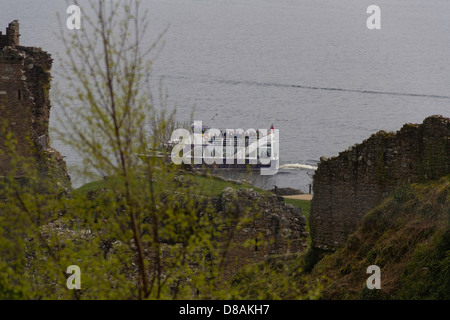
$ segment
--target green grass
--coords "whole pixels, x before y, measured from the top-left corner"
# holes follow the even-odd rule
[[[326,253],[317,248],[291,257],[273,257],[267,261],[257,264],[258,269],[244,270],[236,277],[235,285],[251,299],[256,299],[269,288],[271,296],[262,298],[305,299],[313,298],[346,300],[351,299],[436,299],[449,300],[450,293],[450,175],[440,179],[421,184],[414,184],[398,188],[393,194],[367,213],[362,220],[359,228],[349,236],[344,246],[331,253]],[[381,290],[369,290],[365,285],[368,275],[366,271],[368,266],[373,264],[381,267]],[[305,216],[309,216],[310,201],[286,199],[286,203],[301,207]]]
[[[311,202],[310,200],[306,200],[292,199],[285,198],[285,202],[294,206],[298,207],[302,209],[303,214],[307,220],[309,219],[309,215],[311,208]]]
[[[102,180],[98,180],[100,181],[95,181],[88,183],[85,184],[77,189],[73,190],[72,192],[72,196],[80,196],[88,194],[89,192],[99,190],[106,187],[106,181]]]
[[[268,191],[255,187],[247,182],[242,184],[231,181],[226,181],[217,177],[198,174],[187,173],[183,175],[183,176],[191,181],[193,188],[193,192],[196,194],[209,197],[219,197],[222,193],[225,188],[230,187],[234,189],[245,188],[252,188],[256,191],[263,195],[272,195],[272,193]],[[87,193],[105,188],[108,188],[108,182],[113,180],[110,179],[106,180],[101,180],[95,181],[88,183],[73,191],[72,194],[74,196],[82,196],[87,194]],[[158,187],[158,183],[155,181],[156,187]]]
[[[205,196],[216,197],[220,196],[222,192],[225,188],[230,187],[234,189],[245,188],[252,188],[258,191],[261,191],[249,184],[240,184],[233,182],[229,181],[225,181],[221,179],[211,176],[200,175],[194,174],[188,174],[184,176],[187,177],[198,187],[195,189],[195,193]]]
[[[312,275],[317,278],[324,276],[332,280],[332,285],[327,285],[323,292],[323,299],[450,299],[450,226],[449,222],[450,212],[450,175],[440,179],[420,184],[416,183],[398,188],[394,193],[365,215],[358,230],[349,236],[345,245],[334,253],[326,256],[313,268]],[[374,264],[382,269],[382,290],[370,291],[363,284],[367,277],[365,273],[367,267]]]

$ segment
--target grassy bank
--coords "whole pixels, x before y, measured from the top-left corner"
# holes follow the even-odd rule
[[[349,237],[345,246],[319,262],[312,272],[312,276],[326,275],[330,283],[323,292],[323,297],[329,299],[450,299],[450,176],[432,182],[401,187],[392,195],[365,216],[359,229]],[[365,284],[367,277],[366,270],[368,266],[374,264],[381,268],[381,290],[368,290]]]
[[[243,270],[234,282],[248,298],[317,299],[450,299],[450,175],[435,181],[423,184],[414,184],[400,188],[376,207],[366,214],[359,229],[349,236],[345,245],[331,254],[327,254],[321,259],[323,253],[309,249],[307,253],[273,258],[253,269]],[[366,272],[369,265],[378,265],[381,271],[381,290],[369,290],[366,285],[366,281],[369,276]],[[309,204],[288,200],[291,204],[302,206],[306,215]],[[267,287],[271,288],[269,296],[260,297],[262,293]],[[266,282],[260,279],[274,279],[273,274],[278,274],[278,280]]]
[[[192,192],[199,195],[212,197],[216,197],[220,196],[223,190],[228,187],[235,189],[244,188],[252,188],[262,194],[271,195],[272,193],[253,186],[246,182],[229,181],[218,177],[203,174],[187,173],[182,173],[183,180],[180,182],[192,187]],[[73,191],[72,195],[74,196],[85,195],[90,192],[92,192],[106,188],[109,188],[112,183],[114,183],[114,178],[109,178],[88,183]],[[157,181],[155,181],[155,188],[160,187]]]

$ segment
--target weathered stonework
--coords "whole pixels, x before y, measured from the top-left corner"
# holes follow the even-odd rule
[[[226,258],[224,269],[224,275],[227,280],[234,275],[236,271],[247,265],[260,262],[272,256],[301,252],[306,248],[308,235],[305,230],[306,220],[300,208],[287,204],[277,196],[264,196],[253,190],[244,188],[236,190],[228,187],[222,192],[222,196],[213,202],[219,215],[227,215],[234,214],[240,218],[251,217],[250,222],[237,229],[232,225],[224,233],[223,243],[231,242]]]
[[[0,49],[7,46],[11,46],[16,47],[14,46],[19,46],[19,39],[20,35],[19,30],[19,24],[17,20],[16,20],[12,22],[11,22],[7,28],[6,30],[6,34],[4,36],[2,32],[0,32]]]
[[[208,208],[209,213],[219,218],[220,224],[215,224],[220,238],[216,239],[222,246],[220,252],[224,254],[224,260],[222,272],[223,280],[230,280],[242,268],[251,264],[265,261],[272,257],[299,253],[305,250],[307,246],[308,234],[305,230],[306,220],[300,208],[287,204],[280,197],[263,195],[252,189],[246,188],[237,189],[227,188],[222,191],[221,197],[199,197],[197,204],[198,215],[203,214],[203,209]],[[98,235],[87,230],[73,230],[70,224],[75,225],[74,219],[70,223],[59,219],[43,227],[45,235],[57,234],[59,239],[88,241]],[[167,261],[172,261],[171,253],[176,246],[181,248],[184,244],[173,242],[169,239],[161,239],[162,270],[163,274]],[[125,244],[115,239],[109,239],[101,242],[100,247],[106,260]],[[144,253],[150,263],[149,268],[150,273],[156,272],[157,251],[145,248]],[[93,199],[100,199],[104,190],[91,191],[89,197]],[[138,272],[137,264],[133,264],[133,269],[127,270],[128,274],[132,279]],[[246,219],[250,218],[238,228],[233,221]],[[199,253],[206,255],[202,247],[197,247]],[[199,268],[196,264],[192,263],[193,268]],[[130,251],[129,254],[136,254]]]
[[[322,158],[314,177],[314,195],[311,208],[310,223],[313,246],[320,249],[331,250],[343,245],[348,235],[356,230],[361,220],[361,217],[383,199],[402,185],[439,178],[450,173],[450,119],[439,116],[432,116],[425,119],[422,124],[406,124],[397,133],[378,132],[362,143],[354,146],[330,159]]]
[[[48,130],[51,105],[49,95],[51,76],[50,72],[53,60],[49,54],[39,48],[19,46],[19,21],[12,21],[7,29],[6,35],[0,34],[0,102],[2,127],[6,126],[6,131],[12,132],[17,142],[14,147],[16,155],[21,157],[34,158],[38,169],[45,173],[49,172],[49,167],[58,175],[66,187],[70,187],[70,178],[67,173],[64,161],[59,153],[50,147]],[[0,132],[0,152],[0,170],[0,176],[6,175],[10,169],[10,159],[6,154],[5,138]],[[21,175],[20,169],[17,174]]]

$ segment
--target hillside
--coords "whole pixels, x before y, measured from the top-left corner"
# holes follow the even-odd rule
[[[306,249],[309,239],[307,220],[310,205],[310,201],[306,201],[291,199],[287,200],[266,190],[259,189],[244,181],[237,181],[210,175],[182,172],[178,172],[173,178],[173,183],[169,187],[162,185],[162,181],[154,180],[155,189],[162,190],[168,194],[177,195],[170,201],[160,201],[168,206],[172,207],[181,201],[176,197],[182,194],[191,200],[193,213],[197,216],[210,215],[211,221],[215,220],[214,228],[223,250],[220,276],[227,280],[233,277],[236,272],[246,266],[264,261],[268,257],[302,252]],[[119,178],[115,177],[110,177],[102,180],[92,182],[84,185],[72,192],[73,199],[83,202],[87,200],[93,201],[95,207],[101,207],[105,203],[113,202],[113,196],[106,191],[112,191]],[[161,243],[169,247],[176,243],[173,236],[161,238]],[[166,227],[167,216],[161,216],[162,226],[160,232]],[[196,250],[203,250],[202,245],[196,245]],[[164,209],[160,209],[160,213],[164,213]]]
[[[229,179],[225,179],[218,176],[203,174],[194,174],[184,173],[176,178],[180,185],[195,186],[194,191],[196,194],[210,197],[220,196],[225,188],[229,187],[233,189],[246,188],[251,188],[260,193],[266,195],[272,195],[272,193],[255,187],[247,182],[242,182]],[[94,192],[105,188],[109,188],[111,183],[114,183],[115,179],[113,178],[108,178],[106,179],[100,180],[87,183],[72,192],[72,196],[81,196],[86,195],[90,192]],[[160,187],[157,181],[155,187]]]
[[[321,297],[327,299],[450,299],[450,176],[446,176],[437,181],[421,184],[413,184],[407,187],[399,188],[396,192],[367,214],[358,230],[349,237],[344,247],[326,257],[315,266],[311,273],[312,278],[324,276],[328,279]],[[374,264],[381,268],[381,290],[370,290],[366,288],[366,280],[369,276],[366,272],[367,267]]]
[[[235,279],[235,285],[241,288],[242,292],[250,298],[261,297],[261,289],[271,287],[272,293],[265,298],[299,299],[450,299],[450,175],[437,180],[421,184],[413,184],[397,189],[393,194],[367,213],[357,231],[349,236],[344,246],[333,253],[325,256],[319,261],[320,251],[314,248],[303,254],[269,260],[268,264],[260,264],[258,268],[261,273],[256,277],[248,270]],[[365,282],[370,275],[366,273],[367,266],[376,264],[381,270],[381,290],[368,290]],[[284,279],[283,283],[274,283],[260,282],[264,274],[271,275],[278,272],[279,279]]]

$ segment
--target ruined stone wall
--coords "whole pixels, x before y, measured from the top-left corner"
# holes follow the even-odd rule
[[[66,187],[70,187],[70,181],[63,158],[57,151],[51,148],[48,131],[51,105],[49,95],[51,80],[51,73],[52,61],[51,55],[39,48],[19,46],[19,25],[18,21],[12,21],[7,29],[6,35],[0,35],[0,126],[4,131],[0,130],[0,176],[6,175],[10,170],[10,158],[6,155],[9,151],[5,142],[6,132],[11,132],[16,140],[14,147],[17,156],[35,159],[38,170],[47,176],[52,171],[60,178]],[[19,169],[18,176],[22,174]]]
[[[53,60],[49,54],[39,48],[29,47],[19,47],[19,49],[25,53],[24,68],[24,75],[27,81],[27,88],[31,95],[34,106],[31,110],[33,121],[32,129],[34,137],[33,136],[34,141],[40,137],[45,136],[41,142],[45,142],[45,145],[48,146],[50,141],[48,131],[51,105],[49,95],[51,79],[51,69]]]
[[[273,196],[263,195],[250,188],[235,189],[228,187],[223,190],[220,197],[202,197],[197,200],[197,214],[202,214],[205,208],[212,209],[212,214],[219,219],[214,219],[217,236],[218,249],[221,261],[215,261],[215,263],[221,262],[223,280],[230,280],[243,268],[250,265],[266,261],[271,258],[285,256],[302,252],[306,249],[309,235],[305,230],[306,220],[302,213],[302,209],[285,203],[284,199],[274,195]],[[162,254],[165,259],[171,259],[171,253],[174,245],[182,246],[182,243],[176,244],[167,239],[162,239]],[[150,262],[150,272],[156,272],[156,267],[157,256],[154,250],[146,251],[147,258]],[[116,245],[120,245],[120,241],[114,241],[114,243],[106,242],[101,246],[107,255]],[[199,254],[203,255],[206,260],[211,258],[207,252],[198,246]],[[98,197],[97,191],[92,191],[91,197]],[[191,267],[196,268],[195,263]],[[239,225],[235,224],[239,220]]]
[[[14,137],[17,141],[14,147],[17,154],[21,156],[25,156],[32,153],[31,147],[29,139],[32,135],[32,123],[31,108],[34,106],[30,100],[31,95],[27,88],[26,80],[24,74],[24,55],[12,47],[7,47],[0,51],[0,101],[1,117],[0,128],[5,131],[0,134],[0,148],[7,153],[7,147],[5,144],[5,136],[6,132],[13,132]],[[0,175],[5,175],[9,168],[9,162],[4,153],[1,155],[0,168]]]
[[[378,132],[362,143],[354,146],[330,159],[322,158],[314,177],[314,196],[312,202],[310,220],[311,234],[314,247],[328,250],[337,248],[345,242],[347,236],[356,230],[361,220],[362,216],[399,187],[406,184],[434,179],[450,174],[450,119],[439,116],[432,116],[425,119],[422,124],[406,124],[397,133]]]
[[[20,35],[19,30],[19,23],[16,19],[15,21],[11,22],[7,28],[6,30],[6,34],[4,36],[2,32],[0,32],[0,49],[1,49],[6,46],[18,46],[19,44],[19,39]]]
[[[308,235],[305,230],[306,220],[303,215],[301,209],[285,203],[283,199],[280,200],[277,196],[264,196],[251,189],[237,189],[227,188],[222,192],[222,196],[214,203],[219,215],[235,215],[241,218],[250,217],[250,221],[238,228],[233,225],[223,233],[223,241],[224,245],[230,244],[227,254],[224,267],[224,275],[226,279],[232,278],[236,271],[247,265],[263,261],[271,256],[282,255],[301,252],[306,248]]]

